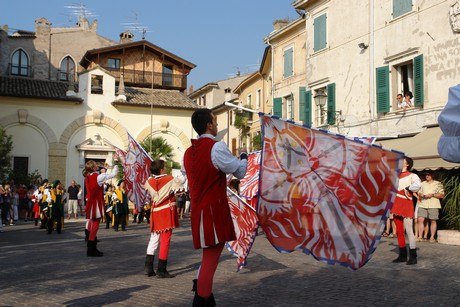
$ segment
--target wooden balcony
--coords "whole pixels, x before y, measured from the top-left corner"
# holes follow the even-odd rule
[[[111,72],[111,74],[115,76],[118,85],[120,79],[120,75],[123,74],[124,84],[128,86],[134,86],[151,88],[174,89],[182,91],[186,90],[187,86],[187,75],[172,74],[154,73],[147,71],[140,71],[124,69],[125,70],[105,67],[103,68]]]

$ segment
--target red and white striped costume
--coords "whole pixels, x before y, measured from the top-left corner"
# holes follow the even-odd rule
[[[401,216],[407,218],[414,218],[414,205],[412,199],[413,192],[405,189],[407,187],[409,187],[415,191],[419,190],[421,185],[419,177],[415,174],[407,171],[401,173],[399,180],[398,188],[398,192],[391,212],[395,215]]]
[[[175,201],[175,194],[173,192],[179,187],[172,176],[164,174],[156,176],[150,177],[145,184],[145,187],[150,194],[152,199],[151,215],[150,222],[150,232],[162,232],[173,229],[179,226],[178,216]]]

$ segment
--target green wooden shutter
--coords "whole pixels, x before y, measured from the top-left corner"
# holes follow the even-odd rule
[[[312,126],[312,91],[310,90],[305,92],[305,101],[306,99],[305,106],[305,120],[304,124]]]
[[[335,82],[331,84],[327,85],[327,123],[330,125],[335,125],[336,121],[335,111],[336,109],[335,86]]]
[[[277,116],[281,118],[282,118],[282,98],[274,98],[273,101],[273,115]]]
[[[393,18],[399,17],[400,16],[412,10],[412,0],[393,0]]]
[[[324,14],[314,19],[314,50],[315,52],[320,50],[326,48],[327,42],[327,26],[326,22],[327,18],[326,14]]]
[[[284,78],[289,77],[293,75],[293,50],[294,49],[290,48],[284,51],[284,72],[283,74]]]
[[[299,87],[299,120],[303,122],[304,124],[306,121],[306,111],[305,113],[306,107],[306,98],[305,91],[306,93],[305,87]]]
[[[423,107],[424,103],[424,78],[423,59],[423,55],[418,55],[420,56],[415,57],[413,61],[414,77],[414,105],[417,107]]]
[[[377,113],[384,113],[389,112],[390,107],[389,88],[389,66],[385,66],[376,68],[376,95]]]

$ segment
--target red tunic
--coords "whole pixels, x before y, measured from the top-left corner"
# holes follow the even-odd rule
[[[402,172],[399,179],[398,190],[394,203],[393,207],[391,211],[394,215],[410,218],[414,218],[414,206],[412,198],[413,193],[404,189],[412,183],[411,175],[416,175],[410,172]]]
[[[150,177],[147,181],[145,185],[151,196],[152,202],[150,224],[150,232],[161,232],[173,229],[179,226],[178,216],[175,201],[175,194],[170,192],[173,191],[174,177],[166,175],[159,175],[161,176]]]
[[[96,172],[90,174],[85,177],[86,197],[86,219],[97,219],[102,217],[104,212],[104,207],[105,203],[104,198],[104,190],[103,186],[99,186],[97,179],[99,174]]]
[[[184,166],[187,176],[190,191],[191,203],[191,221],[192,235],[194,247],[196,249],[212,246],[229,241],[236,240],[236,237],[229,208],[226,189],[227,185],[226,180],[226,175],[215,167],[212,163],[211,158],[211,151],[216,141],[210,138],[201,138],[196,140],[192,140],[192,146],[185,151],[184,158]]]

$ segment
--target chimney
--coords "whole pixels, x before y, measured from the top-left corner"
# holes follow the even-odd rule
[[[225,94],[224,99],[229,102],[232,98],[231,88],[227,88],[224,90]]]
[[[280,29],[287,25],[289,22],[288,18],[284,18],[286,19],[278,19],[273,22],[274,29],[275,31]]]
[[[123,43],[128,43],[133,41],[133,39],[134,35],[130,32],[129,31],[125,31],[120,34],[120,41],[121,45]]]

